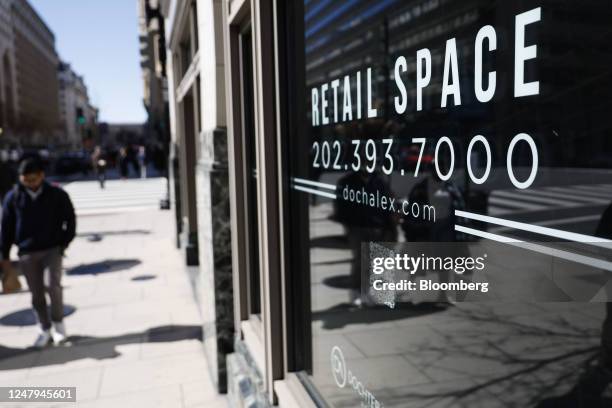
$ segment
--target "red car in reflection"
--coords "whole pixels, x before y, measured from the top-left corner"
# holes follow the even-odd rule
[[[420,150],[421,149],[420,145],[413,144],[409,145],[399,146],[398,153],[399,164],[400,168],[407,170],[414,170],[416,167],[419,160]],[[434,156],[431,152],[426,149],[423,153],[421,159],[420,170],[433,163]]]

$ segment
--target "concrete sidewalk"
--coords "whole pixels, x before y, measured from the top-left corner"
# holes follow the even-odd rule
[[[47,348],[41,351],[27,349],[37,334],[30,306],[30,292],[0,296],[0,386],[77,386],[77,404],[34,404],[38,406],[124,407],[226,407],[226,398],[216,394],[209,375],[201,341],[201,321],[181,256],[175,247],[171,211],[152,211],[82,216],[78,219],[78,236],[68,251],[64,264],[66,270],[63,282],[67,317],[65,321],[71,340],[71,345]],[[1,402],[0,406],[17,406]],[[23,407],[31,407],[32,403],[23,403]]]

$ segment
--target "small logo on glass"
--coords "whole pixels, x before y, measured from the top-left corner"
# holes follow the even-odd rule
[[[341,350],[338,346],[334,346],[331,351],[331,361],[332,373],[335,381],[338,387],[343,388],[346,384],[347,375],[345,359]]]

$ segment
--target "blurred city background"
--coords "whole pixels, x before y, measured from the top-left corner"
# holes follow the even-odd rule
[[[20,291],[0,295],[0,386],[76,386],[78,406],[170,406],[225,406],[225,400],[217,396],[209,375],[202,347],[201,319],[189,280],[189,271],[176,248],[174,218],[168,208],[167,158],[169,141],[163,18],[146,0],[113,0],[101,2],[28,0],[0,0],[0,197],[5,197],[17,180],[19,162],[32,157],[43,163],[48,181],[63,188],[71,197],[77,217],[77,236],[64,256],[64,311],[68,340],[64,347],[31,348],[38,327],[23,272],[19,272]],[[15,270],[19,270],[17,249],[10,254]]]
[[[74,1],[63,2],[2,0],[0,4],[0,86],[0,156],[3,166],[11,168],[24,157],[37,157],[44,161],[48,176],[55,180],[95,178],[96,159],[104,159],[107,163],[107,177],[139,177],[145,174],[141,167],[146,166],[148,176],[165,176],[168,138],[164,67],[155,56],[165,49],[160,30],[147,27],[147,10],[142,3],[138,8],[133,2],[119,1],[86,3]],[[2,180],[2,192],[6,189],[11,180]],[[11,175],[3,168],[3,179]]]

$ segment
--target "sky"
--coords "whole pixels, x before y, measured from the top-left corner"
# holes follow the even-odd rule
[[[145,122],[146,114],[142,100],[143,93],[140,66],[138,34],[138,8],[136,0],[29,0],[31,4],[54,33],[57,51],[61,59],[71,64],[73,70],[84,77],[88,89],[90,101],[99,108],[99,121],[112,123]]]

